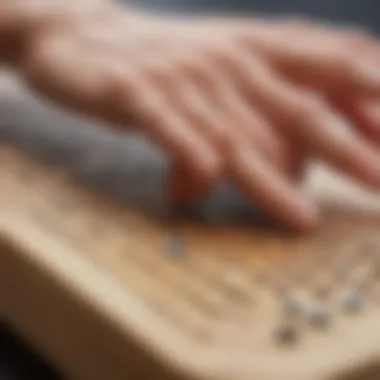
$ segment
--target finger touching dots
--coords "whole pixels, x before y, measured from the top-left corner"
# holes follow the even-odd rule
[[[99,2],[92,12],[90,2],[86,12],[58,23],[56,18],[36,34],[28,37],[30,44],[20,62],[20,72],[32,88],[64,105],[93,117],[99,117],[125,128],[133,125],[160,145],[173,158],[173,169],[169,180],[172,197],[187,198],[199,197],[206,192],[220,179],[232,180],[253,202],[257,202],[270,214],[298,229],[312,228],[318,220],[317,208],[301,191],[299,183],[310,160],[317,157],[364,184],[380,190],[380,47],[378,41],[367,33],[296,20],[255,20],[240,22],[233,20],[183,20],[177,22],[165,17],[155,19],[140,14],[136,17],[115,5]]]

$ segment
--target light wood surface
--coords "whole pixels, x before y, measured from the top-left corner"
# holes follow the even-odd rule
[[[314,169],[308,182],[308,190],[324,207],[324,221],[319,230],[308,236],[290,236],[280,232],[260,229],[251,224],[210,224],[153,218],[125,204],[113,201],[81,186],[67,172],[52,165],[41,164],[11,147],[9,132],[7,142],[0,150],[0,312],[72,379],[149,379],[288,380],[369,379],[366,374],[380,378],[375,366],[380,363],[380,204],[377,196],[369,194],[321,168]],[[179,248],[168,244],[173,236],[180,240]],[[232,213],[238,208],[229,194]]]

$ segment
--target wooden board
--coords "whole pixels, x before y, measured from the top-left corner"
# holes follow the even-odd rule
[[[44,165],[6,144],[0,150],[0,313],[13,324],[72,379],[161,379],[275,380],[360,379],[380,376],[376,369],[380,359],[380,205],[377,198],[320,169],[316,169],[309,182],[309,190],[325,207],[325,220],[318,231],[308,236],[296,237],[258,229],[251,225],[210,225],[186,221],[174,223],[146,216],[132,208],[110,200],[75,183],[71,176],[53,166]]]

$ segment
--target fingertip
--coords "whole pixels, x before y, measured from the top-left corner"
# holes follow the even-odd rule
[[[206,193],[207,186],[205,183],[195,179],[188,173],[184,172],[178,173],[172,172],[169,177],[167,186],[168,190],[169,198],[177,202],[185,202],[194,200],[200,198],[205,191]]]
[[[276,207],[272,209],[273,216],[281,221],[297,232],[302,233],[309,232],[315,229],[320,222],[320,210],[313,200],[308,197],[299,190],[293,188],[290,193],[278,203]]]
[[[203,159],[196,163],[195,165],[189,166],[182,163],[175,163],[169,174],[168,185],[169,194],[170,198],[179,201],[190,201],[202,198],[210,190],[214,183],[221,176],[221,162],[216,155],[210,155],[209,159]]]
[[[309,232],[315,229],[318,225],[320,221],[320,214],[318,208],[309,201],[309,202],[302,201],[304,202],[301,204],[295,217],[293,225],[300,232]]]
[[[223,169],[222,160],[220,156],[213,151],[209,151],[203,158],[199,163],[198,167],[195,169],[195,173],[198,177],[203,179],[205,182],[212,183],[220,177],[222,173]]]

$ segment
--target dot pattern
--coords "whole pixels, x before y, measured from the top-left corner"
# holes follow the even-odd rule
[[[81,247],[91,261],[104,268],[133,292],[159,318],[194,345],[246,351],[261,347],[270,347],[272,354],[282,355],[285,349],[293,353],[318,337],[325,337],[327,343],[334,338],[334,326],[338,326],[348,318],[360,319],[368,310],[375,313],[380,304],[380,240],[377,236],[380,218],[354,215],[331,215],[325,227],[312,238],[305,239],[285,236],[241,226],[237,228],[214,225],[206,227],[180,221],[174,226],[147,219],[135,211],[122,208],[116,203],[73,183],[69,176],[44,167],[4,147],[0,152],[1,171],[0,182],[1,193],[0,208],[18,213],[62,241]],[[19,201],[11,203],[16,196]]]

